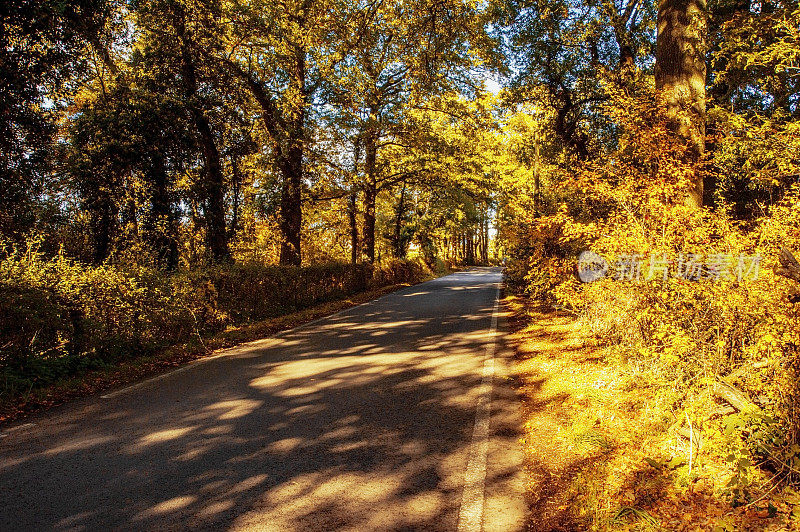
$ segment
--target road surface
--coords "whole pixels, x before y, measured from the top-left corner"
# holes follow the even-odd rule
[[[462,272],[417,285],[267,339],[246,344],[142,383],[62,407],[0,433],[0,530],[166,530],[177,529],[309,531],[358,530],[517,530],[525,524],[518,417],[514,395],[503,376],[508,355],[491,330],[501,272],[486,268]]]

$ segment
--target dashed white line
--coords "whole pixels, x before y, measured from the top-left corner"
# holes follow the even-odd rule
[[[474,427],[465,475],[463,492],[457,527],[458,532],[476,532],[482,530],[484,506],[486,470],[489,447],[492,382],[494,374],[494,360],[499,303],[500,286],[498,284],[492,315],[488,342],[485,353]]]

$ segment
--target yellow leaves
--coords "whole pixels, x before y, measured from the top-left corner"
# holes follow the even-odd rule
[[[672,349],[665,349],[662,353],[660,357],[661,362],[667,365],[672,365],[680,362],[681,358],[680,354],[676,351]]]
[[[798,374],[794,365],[800,352],[800,307],[789,299],[798,285],[772,273],[780,246],[800,253],[800,186],[791,187],[782,203],[770,206],[762,221],[743,223],[730,219],[724,205],[713,211],[684,206],[683,197],[704,167],[686,163],[684,148],[672,138],[656,99],[612,93],[606,112],[621,130],[618,145],[593,162],[572,165],[557,178],[549,214],[529,221],[533,228],[523,235],[531,240],[532,265],[547,264],[548,282],[554,285],[550,293],[561,307],[577,313],[582,327],[604,348],[604,361],[622,360],[657,384],[640,397],[676,395],[668,408],[682,412],[692,400],[693,424],[703,435],[705,449],[693,459],[712,462],[720,478],[729,479],[735,466],[745,469],[748,475],[758,473],[754,463],[773,459],[763,453],[753,460],[749,453],[776,452],[771,432],[762,429],[764,439],[739,453],[732,463],[724,463],[723,447],[730,438],[757,434],[734,427],[724,435],[719,422],[719,405],[708,389],[725,378],[767,409],[775,407],[778,417],[800,427],[800,413],[785,405],[796,404]],[[769,186],[785,185],[800,171],[797,156],[800,151],[800,122],[778,114],[769,119],[713,109],[708,114],[723,134],[714,153],[717,167],[739,179],[757,179]],[[570,268],[576,262],[570,252],[579,244],[609,259],[626,254],[699,254],[705,257],[731,256],[729,278],[717,282],[680,280],[645,283],[602,281],[584,285],[576,281]],[[536,119],[517,115],[507,128],[520,136],[535,129]],[[622,489],[618,495],[623,504],[633,506],[632,492]],[[676,522],[686,523],[694,514],[675,509]],[[766,504],[751,512],[754,519],[767,518]],[[761,257],[757,279],[752,258]],[[569,208],[556,202],[567,196]],[[761,37],[748,30],[752,39]]]
[[[778,344],[778,340],[773,334],[769,333],[768,333],[761,337],[760,342],[761,343],[765,345],[773,346],[777,346]]]

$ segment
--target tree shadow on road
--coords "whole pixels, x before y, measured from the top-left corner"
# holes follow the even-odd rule
[[[428,307],[410,309],[404,293],[342,314],[329,321],[292,331],[255,348],[197,365],[106,402],[98,401],[53,415],[33,431],[0,442],[0,491],[4,499],[0,529],[98,529],[257,528],[261,530],[406,529],[442,530],[455,528],[466,456],[471,434],[491,300],[480,281],[467,287],[429,286]],[[473,312],[463,311],[464,292],[478,303]]]

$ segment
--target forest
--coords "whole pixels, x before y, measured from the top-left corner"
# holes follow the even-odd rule
[[[520,327],[520,388],[525,395],[530,373],[546,371],[528,332],[558,325],[581,347],[560,376],[606,371],[591,387],[583,418],[570,420],[574,442],[592,462],[562,486],[566,513],[553,514],[563,529],[784,529],[800,517],[800,141],[800,8],[795,1],[768,0],[7,0],[0,7],[0,401],[4,418],[55,402],[51,389],[142,357],[204,352],[218,337],[280,316],[478,265],[505,265],[506,302]]]

